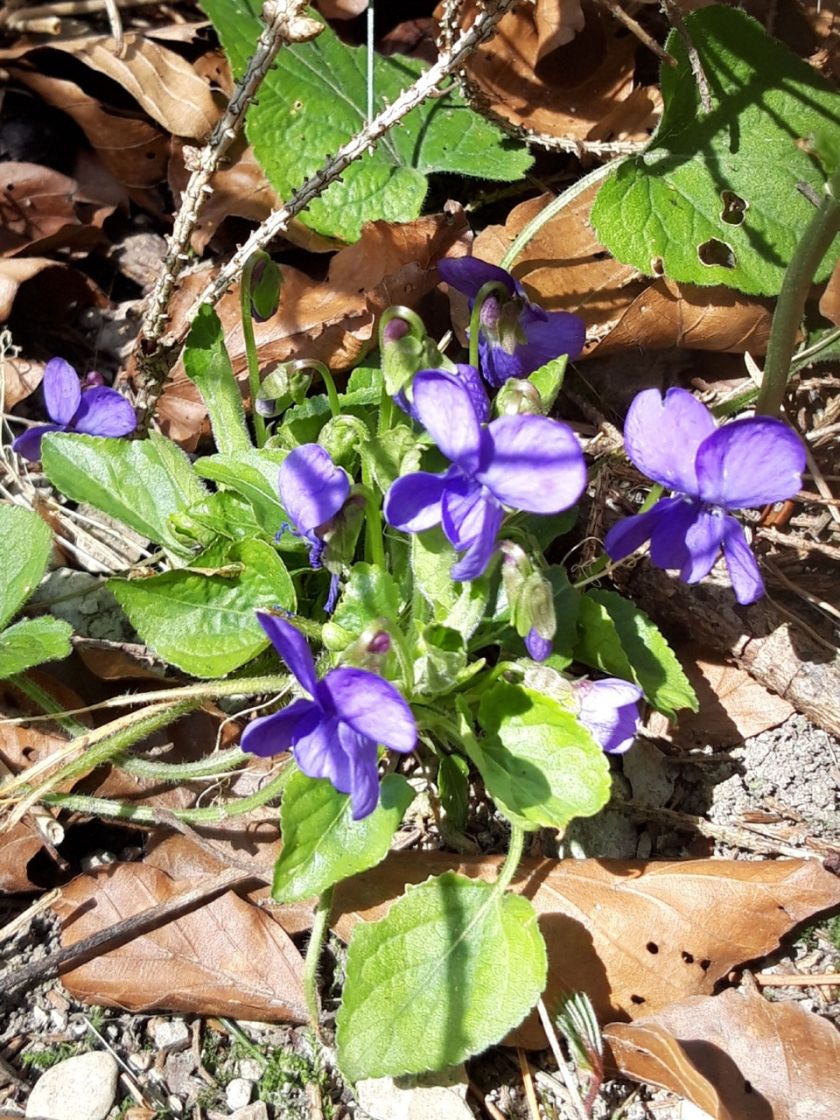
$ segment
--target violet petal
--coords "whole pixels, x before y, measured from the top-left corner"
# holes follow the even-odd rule
[[[684,499],[678,501],[665,515],[661,515],[651,537],[651,560],[656,566],[667,569],[677,569],[682,580],[688,583],[696,583],[710,572],[719,555],[724,529],[724,519],[722,515],[705,510],[699,501]]]
[[[581,495],[586,485],[587,473],[583,453],[573,432],[567,425],[543,416],[515,415],[500,418],[490,424],[486,432],[492,444],[492,452],[485,458],[482,454],[482,469],[475,475],[502,503],[518,510],[546,514],[555,513],[571,507]]]
[[[533,626],[525,637],[524,642],[527,651],[532,660],[539,662],[546,660],[550,655],[553,648],[553,640],[542,637]]]
[[[349,759],[341,747],[339,739],[339,719],[327,717],[313,704],[314,713],[305,715],[299,722],[294,747],[295,761],[302,772],[311,778],[327,778],[338,792],[349,794],[352,789],[352,773]]]
[[[63,426],[70,424],[76,414],[81,398],[81,389],[78,375],[71,365],[62,358],[53,358],[46,364],[42,385],[46,410],[52,421]]]
[[[345,723],[339,721],[339,740],[350,766],[352,820],[362,820],[375,810],[379,802],[378,752],[376,742],[358,733]]]
[[[729,509],[760,506],[789,498],[801,489],[801,475],[807,465],[802,440],[786,424],[765,416],[734,421],[718,429],[703,442],[697,455],[698,494],[706,502]]]
[[[303,634],[294,626],[285,620],[273,615],[258,611],[257,619],[276,650],[303,688],[312,696],[316,696],[317,682],[314,663],[309,647]]]
[[[407,532],[421,532],[439,523],[441,519],[441,498],[446,482],[446,475],[426,472],[415,472],[396,480],[388,490],[384,504],[384,517],[390,525]]]
[[[302,717],[311,715],[312,710],[319,712],[316,704],[304,699],[298,699],[281,711],[253,720],[245,729],[241,737],[241,748],[260,757],[271,757],[288,750],[293,746],[297,726],[301,721]]]
[[[459,581],[470,581],[483,575],[495,552],[498,533],[503,519],[503,511],[494,503],[484,501],[482,505],[482,518],[477,535],[465,554],[452,568],[450,572],[452,579]]]
[[[41,442],[44,435],[52,432],[65,430],[64,425],[56,424],[47,424],[32,427],[26,430],[13,441],[12,448],[17,454],[30,461],[38,461],[41,456]]]
[[[582,351],[586,338],[586,327],[584,321],[576,315],[566,312],[546,312],[534,305],[527,305],[520,314],[520,326],[525,336],[526,342],[516,348],[516,355],[523,371],[522,376],[527,376],[547,363],[563,355],[568,355],[570,359],[576,358]]]
[[[415,748],[417,735],[415,721],[410,708],[394,685],[373,673],[358,668],[342,667],[330,671],[318,685],[317,697],[323,708],[347,724],[360,735],[397,751],[408,752]]]
[[[279,496],[284,509],[292,520],[298,532],[305,536],[333,518],[343,506],[349,494],[350,484],[347,474],[334,464],[327,451],[317,443],[302,444],[292,451],[281,464],[279,476]]]
[[[443,281],[465,295],[473,302],[482,287],[489,282],[494,281],[503,284],[512,296],[517,293],[518,287],[511,274],[499,267],[474,257],[461,257],[459,258],[445,258],[437,262],[438,273]]]
[[[73,427],[75,431],[90,435],[115,438],[127,435],[134,431],[137,425],[136,413],[129,401],[115,390],[105,387],[95,387],[83,393],[76,413]]]
[[[660,518],[667,515],[668,511],[681,502],[682,498],[668,498],[657,501],[651,509],[645,512],[627,517],[616,523],[609,531],[605,539],[605,550],[613,562],[617,562],[629,555],[649,540]]]
[[[481,435],[480,423],[467,387],[445,372],[436,370],[423,370],[416,375],[412,385],[413,403],[416,413],[438,447],[447,458],[468,470],[477,467]]]
[[[610,753],[623,753],[632,745],[637,731],[640,717],[639,706],[642,696],[640,689],[629,682],[613,678],[603,680],[580,682],[576,692],[580,701],[579,720],[590,732],[602,749]]]
[[[643,474],[666,487],[693,496],[698,496],[698,485],[695,467],[695,459],[703,441],[715,431],[715,422],[709,410],[688,391],[672,387],[663,399],[657,389],[644,390],[635,397],[628,412],[624,428],[624,440],[628,457]]]
[[[729,575],[738,604],[747,605],[762,597],[765,591],[764,584],[755,558],[747,542],[743,528],[732,516],[725,516],[724,521],[723,549]]]

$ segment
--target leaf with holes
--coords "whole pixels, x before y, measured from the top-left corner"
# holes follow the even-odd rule
[[[533,163],[526,149],[469,108],[459,93],[450,93],[428,100],[415,109],[366,156],[352,164],[341,177],[301,215],[301,220],[317,232],[351,242],[359,238],[363,222],[378,219],[407,223],[419,215],[426,195],[428,174],[446,172],[508,182],[518,180]],[[248,111],[247,132],[257,158],[275,189],[286,199],[335,152],[365,126],[367,118],[367,90],[366,49],[345,46],[328,26],[314,42],[285,47],[261,87],[258,102]],[[260,0],[202,0],[202,6],[215,26],[236,73],[242,72],[259,34]],[[396,99],[421,74],[424,65],[405,57],[387,58],[376,53],[373,70],[374,114]]]
[[[546,951],[532,903],[521,897],[497,892],[492,886],[449,872],[408,890],[381,922],[356,927],[348,951],[343,999],[337,1020],[338,1061],[343,1074],[351,1081],[438,1069],[455,1064],[497,1042],[523,1019],[541,995],[546,979]]]
[[[663,118],[646,151],[622,163],[600,190],[591,218],[601,240],[618,259],[649,275],[662,271],[670,279],[708,286],[720,283],[757,296],[778,294],[783,275],[815,210],[800,184],[822,196],[827,172],[808,151],[807,139],[838,118],[838,97],[826,81],[782,44],[768,36],[758,22],[737,9],[714,5],[692,13],[685,20],[711,88],[712,110],[704,115],[683,38],[673,31],[665,46],[677,61],[676,67],[662,65]],[[816,280],[825,279],[837,254],[837,241],[817,271]]]

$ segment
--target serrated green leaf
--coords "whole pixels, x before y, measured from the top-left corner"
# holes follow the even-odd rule
[[[225,343],[223,329],[217,313],[209,304],[202,304],[188,334],[183,355],[184,370],[187,376],[197,387],[207,408],[216,445],[220,452],[233,454],[251,449],[252,445],[246,423],[243,402]]]
[[[461,593],[461,586],[452,580],[450,571],[457,559],[457,555],[440,527],[436,527],[425,532],[412,534],[410,547],[411,565],[415,585],[435,612],[435,616],[441,621],[455,608]]]
[[[397,774],[387,774],[381,782],[379,804],[372,814],[359,821],[353,821],[350,797],[335,790],[328,780],[310,778],[298,771],[291,778],[284,793],[281,811],[283,850],[275,866],[272,893],[277,902],[291,902],[314,897],[340,881],[377,865],[388,853],[391,841],[415,795],[414,791],[405,778]]]
[[[44,470],[51,483],[64,494],[76,501],[89,503],[133,529],[144,537],[176,553],[184,554],[186,548],[168,524],[169,514],[186,511],[207,496],[197,477],[187,457],[172,441],[156,433],[143,440],[129,441],[67,433],[53,433],[45,436],[42,443],[42,461]]]
[[[402,120],[368,155],[352,164],[343,175],[300,216],[303,222],[324,235],[355,241],[365,221],[382,219],[398,223],[418,217],[427,192],[426,175],[436,171],[503,181],[517,181],[533,163],[528,150],[468,107],[459,92],[424,101]],[[248,112],[247,133],[257,158],[275,189],[286,199],[338,149],[364,127],[367,119],[367,51],[343,44],[328,26],[319,37],[310,43],[284,47],[261,87],[258,102]],[[241,73],[253,50],[261,26],[256,16],[262,0],[202,0],[202,6],[215,26],[236,73]],[[405,57],[387,58],[376,52],[374,59],[375,113],[414,82],[425,66]]]
[[[221,490],[207,496],[205,500],[190,509],[188,513],[170,515],[170,526],[185,543],[192,542],[206,548],[218,537],[230,540],[269,535],[257,518],[253,505],[241,496],[229,490]]]
[[[585,593],[581,596],[578,618],[578,640],[574,652],[574,659],[612,676],[638,683],[636,675],[625,651],[616,627],[605,606],[592,597],[591,593]]]
[[[615,592],[604,590],[591,590],[585,597],[599,605],[607,614],[613,625],[634,673],[635,680],[643,690],[648,701],[659,711],[672,719],[681,708],[699,709],[697,697],[680,664],[661,632],[647,615],[632,603]]]
[[[4,626],[29,597],[40,581],[46,568],[50,552],[52,535],[46,523],[34,512],[20,507],[0,504],[0,627]]]
[[[400,599],[398,586],[392,575],[375,565],[360,562],[353,565],[348,579],[343,588],[340,600],[332,617],[332,621],[357,637],[373,622],[379,619],[396,620],[400,610]]]
[[[514,823],[530,831],[542,827],[563,828],[574,818],[594,815],[608,801],[610,789],[609,765],[602,749],[571,712],[553,698],[522,686],[499,682],[481,700],[478,720],[486,735],[480,742],[465,735],[464,747],[481,774],[488,791],[501,810]]]
[[[280,502],[278,494],[279,469],[288,452],[275,450],[250,448],[235,454],[217,454],[196,460],[194,466],[198,474],[241,495],[251,503],[265,531],[273,534],[277,532],[283,522],[288,520]],[[281,540],[281,545],[293,544],[298,548],[303,547],[295,542],[295,538],[286,535]]]
[[[221,570],[219,575],[187,569],[174,570],[144,580],[110,580],[109,586],[143,641],[161,657],[191,675],[208,678],[223,676],[252,658],[269,643],[256,617],[255,609],[276,607],[294,611],[296,603],[292,580],[273,547],[259,540],[243,540],[206,553],[196,560],[196,567]]]
[[[497,893],[492,885],[448,873],[408,889],[380,922],[356,925],[349,945],[342,1004],[337,1017],[338,1066],[349,1081],[433,1070],[453,1065],[499,1041],[527,1015],[543,991],[547,975],[546,951],[533,905],[521,896]]]
[[[840,105],[837,95],[821,76],[780,42],[769,37],[758,22],[737,9],[717,6],[695,11],[685,20],[711,88],[713,111],[703,115],[684,40],[674,30],[665,47],[677,59],[677,66],[662,65],[663,118],[646,151],[622,164],[600,190],[591,217],[600,239],[618,259],[652,275],[658,260],[667,278],[702,285],[724,284],[755,295],[777,295],[784,273],[815,210],[797,185],[804,182],[822,196],[825,173],[803,143],[833,120],[835,131]],[[837,255],[837,240],[817,272],[816,280],[826,278]]]
[[[419,655],[415,662],[415,687],[418,693],[434,697],[448,691],[461,679],[467,664],[467,654],[463,635],[460,631],[438,624],[431,624],[423,628],[418,641]]]
[[[73,629],[69,624],[51,617],[22,620],[0,634],[0,680],[47,661],[62,659],[71,653],[70,638]]]

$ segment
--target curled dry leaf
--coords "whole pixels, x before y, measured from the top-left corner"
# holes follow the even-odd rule
[[[636,40],[602,9],[586,0],[580,5],[573,0],[541,0],[535,5],[518,5],[500,21],[498,33],[475,51],[466,64],[466,74],[477,90],[483,106],[505,123],[554,137],[589,140],[599,123],[633,92]],[[460,16],[463,27],[475,19],[476,1],[468,0]],[[650,121],[626,139],[647,140]]]
[[[5,256],[16,256],[27,252],[36,255],[43,255],[58,248],[71,247],[76,250],[91,248],[102,239],[100,228],[103,221],[114,211],[114,206],[98,204],[86,197],[75,179],[38,164],[18,162],[3,163],[0,191],[0,252]]]
[[[838,262],[820,300],[819,309],[822,315],[836,325],[840,327],[840,262]]]
[[[671,1090],[695,1104],[715,1120],[834,1120],[840,1111],[840,1080],[836,1077],[840,1056],[840,1036],[833,1024],[793,1002],[771,1002],[754,992],[727,991],[718,996],[688,998],[656,1015],[630,1024],[612,1024],[604,1032],[614,1065],[624,1076]]]
[[[58,324],[71,322],[82,308],[93,305],[103,306],[108,302],[95,284],[81,273],[67,265],[42,257],[0,259],[0,323],[8,321],[14,312],[19,329],[14,336],[32,333],[49,349],[50,344],[45,336],[43,308],[50,307],[50,319]]]
[[[467,227],[462,209],[453,207],[452,212],[425,217],[409,223],[373,222],[365,224],[359,241],[334,255],[326,279],[317,282],[298,270],[284,265],[280,305],[275,317],[254,327],[261,368],[266,372],[272,364],[296,358],[318,359],[337,371],[349,370],[374,345],[380,312],[394,303],[413,307],[439,283],[434,264],[446,254],[461,255],[466,247]],[[179,365],[167,385],[158,405],[158,416],[167,435],[183,445],[194,448],[207,412],[196,390]],[[246,360],[239,312],[239,292],[237,287],[225,295],[217,306],[231,359],[244,388],[247,379]],[[206,273],[183,285],[171,306],[171,327],[177,333],[185,312],[208,277]]]
[[[642,280],[634,269],[615,260],[597,239],[588,219],[598,189],[595,185],[545,224],[517,257],[512,270],[534,299],[548,309],[571,311],[585,318],[590,344],[584,356],[602,355],[630,348],[668,349],[678,347],[704,350],[764,353],[772,315],[769,303],[722,287],[704,288],[662,280]],[[545,195],[514,207],[504,226],[487,227],[474,241],[473,255],[498,264],[514,238],[551,200]]]
[[[549,979],[545,999],[550,1010],[567,991],[586,991],[601,1022],[650,1015],[690,995],[709,994],[735,965],[764,956],[795,925],[822,910],[840,904],[840,881],[814,862],[794,861],[763,862],[714,860],[658,862],[595,860],[563,861],[525,860],[512,886],[535,904],[548,949]],[[356,922],[378,920],[408,882],[416,883],[451,868],[472,878],[493,879],[499,867],[498,858],[455,859],[442,853],[394,853],[372,871],[341,884],[335,893],[334,926],[340,937],[348,939]],[[517,1044],[539,1048],[545,1045],[544,1033],[533,1015],[511,1036]]]
[[[91,960],[61,977],[64,985],[76,998],[135,1011],[160,1009],[213,1016],[298,1023],[308,1020],[302,983],[303,961],[291,940],[268,915],[230,891],[192,911]],[[136,863],[111,865],[95,875],[80,876],[65,888],[56,908],[62,923],[61,940],[65,947],[165,901],[184,890],[185,885],[156,868]]]
[[[0,381],[2,381],[3,411],[11,410],[16,404],[30,396],[41,383],[45,370],[45,362],[31,361],[22,357],[7,356],[0,359]]]

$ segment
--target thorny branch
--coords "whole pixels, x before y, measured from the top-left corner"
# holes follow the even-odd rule
[[[168,255],[163,278],[154,293],[147,319],[150,328],[141,332],[137,350],[138,382],[137,404],[142,420],[148,419],[168,373],[174,363],[189,326],[203,303],[214,305],[241,274],[246,262],[256,251],[265,249],[274,238],[285,231],[294,217],[303,211],[356,160],[366,153],[408,113],[437,91],[441,82],[462,66],[467,56],[479,45],[492,36],[499,20],[521,0],[488,0],[473,22],[430,69],[354,136],[317,172],[308,178],[288,203],[273,212],[239,249],[206,287],[188,311],[184,325],[176,335],[161,336],[166,307],[181,265],[173,269]],[[190,197],[188,187],[181,206],[183,212]]]
[[[304,42],[315,38],[324,29],[321,23],[303,15],[307,0],[268,0],[263,9],[264,27],[244,74],[237,84],[225,111],[215,126],[205,147],[197,153],[191,175],[181,199],[159,279],[150,296],[139,337],[138,366],[144,375],[140,380],[136,400],[140,424],[145,427],[169,367],[153,361],[157,355],[167,316],[166,311],[183,264],[189,260],[188,246],[206,195],[211,194],[210,180],[241,130],[247,110],[283,44]],[[144,352],[151,364],[144,369]]]

